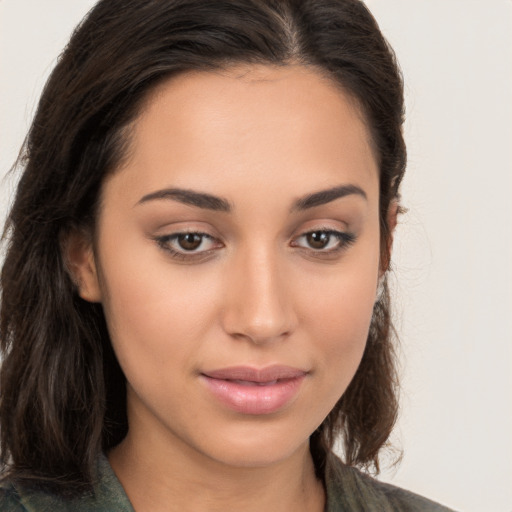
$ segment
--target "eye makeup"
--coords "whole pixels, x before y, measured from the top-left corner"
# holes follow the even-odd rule
[[[217,251],[225,247],[224,243],[219,239],[205,232],[184,230],[170,234],[156,236],[152,238],[162,250],[169,254],[172,259],[181,262],[199,263],[206,260]],[[357,236],[353,233],[341,231],[330,228],[319,228],[306,231],[295,237],[289,242],[289,246],[305,253],[310,257],[334,259],[356,242]]]
[[[181,231],[176,233],[152,237],[162,250],[166,251],[173,259],[185,262],[196,262],[201,261],[209,257],[215,251],[224,247],[221,241],[207,233],[196,231]]]
[[[356,236],[352,233],[335,230],[331,228],[322,228],[311,230],[298,236],[291,242],[291,246],[310,250],[321,255],[334,255],[346,249],[356,241]]]

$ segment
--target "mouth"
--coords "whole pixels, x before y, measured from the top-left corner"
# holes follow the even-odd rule
[[[298,395],[301,385],[308,373],[307,371],[286,366],[276,366],[259,369],[248,367],[234,367],[202,372],[201,377],[209,391],[221,404],[238,413],[253,415],[272,414],[290,405]]]

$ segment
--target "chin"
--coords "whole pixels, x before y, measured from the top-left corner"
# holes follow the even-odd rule
[[[301,434],[297,432],[293,435],[293,428],[270,428],[260,425],[250,428],[242,428],[235,432],[231,431],[228,435],[220,436],[212,436],[211,442],[203,437],[208,444],[198,448],[211,458],[225,465],[242,468],[258,468],[270,466],[280,463],[295,456],[301,456],[309,450],[309,437],[307,433]]]

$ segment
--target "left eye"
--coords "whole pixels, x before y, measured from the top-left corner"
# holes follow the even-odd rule
[[[184,233],[177,233],[172,235],[168,235],[158,238],[158,242],[161,247],[175,253],[199,253],[207,251],[215,247],[215,240],[210,236],[204,233],[190,232],[186,232]]]
[[[331,230],[318,230],[316,231],[312,231],[299,236],[294,242],[294,246],[302,247],[315,250],[313,251],[322,251],[326,252],[333,251],[340,249],[344,246],[354,242],[355,238],[352,234]]]

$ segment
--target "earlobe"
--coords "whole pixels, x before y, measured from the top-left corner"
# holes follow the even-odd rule
[[[83,299],[89,302],[101,302],[102,298],[99,283],[97,268],[92,243],[89,236],[80,230],[75,230],[67,235],[61,245],[63,256],[66,266],[68,272],[77,289],[78,295]]]
[[[378,277],[382,277],[389,268],[391,260],[391,256],[393,244],[395,229],[397,225],[398,219],[398,215],[400,211],[399,199],[393,199],[390,203],[387,214],[386,220],[387,228],[387,232],[386,243],[384,247],[385,254],[383,256],[381,263],[381,269]]]
[[[392,244],[392,240],[396,226],[397,226],[398,216],[400,209],[399,203],[398,199],[393,199],[390,203],[387,216],[387,223],[391,242]]]

